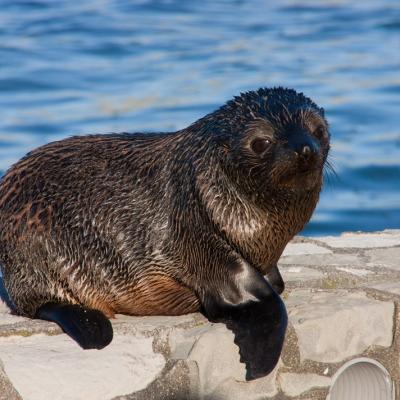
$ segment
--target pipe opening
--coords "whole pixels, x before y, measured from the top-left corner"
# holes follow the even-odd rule
[[[363,358],[352,360],[342,366],[333,377],[327,400],[395,400],[394,385],[388,372],[382,365],[373,359]]]

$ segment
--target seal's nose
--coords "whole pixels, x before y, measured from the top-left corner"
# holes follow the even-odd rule
[[[311,153],[311,149],[310,146],[306,145],[305,145],[302,150],[301,153],[304,157],[308,157]]]
[[[304,144],[296,153],[305,159],[309,159],[310,158],[318,152],[318,148],[315,146],[308,144]]]
[[[312,138],[308,135],[301,135],[303,136],[299,138],[295,138],[298,140],[293,140],[292,147],[295,153],[303,159],[308,160],[314,157],[319,151],[319,146],[317,142]]]

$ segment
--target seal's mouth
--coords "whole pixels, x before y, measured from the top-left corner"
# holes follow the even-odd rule
[[[322,174],[322,168],[316,166],[305,168],[296,168],[281,174],[278,184],[282,187],[294,189],[304,189],[308,190],[316,186],[321,184]]]

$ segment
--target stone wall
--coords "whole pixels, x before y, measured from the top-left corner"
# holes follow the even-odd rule
[[[399,395],[400,389],[400,231],[386,231],[372,234],[350,233],[339,237],[297,238],[288,245],[280,261],[280,268],[287,285],[284,296],[289,315],[289,326],[281,361],[268,377],[245,383],[245,371],[231,333],[222,324],[211,324],[198,313],[179,317],[135,317],[119,316],[113,321],[114,339],[111,345],[100,351],[95,350],[83,351],[54,324],[42,321],[35,321],[12,315],[5,302],[0,302],[0,399],[50,400],[117,400],[196,399],[200,400],[305,399],[321,400],[326,398],[334,375],[344,363],[358,357],[368,357],[381,363],[389,373]]]

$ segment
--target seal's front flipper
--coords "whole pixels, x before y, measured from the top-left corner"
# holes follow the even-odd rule
[[[84,349],[102,349],[112,341],[113,335],[112,325],[102,312],[96,310],[73,304],[46,303],[37,310],[36,318],[47,320],[57,323],[63,330],[66,333],[71,337]]]
[[[282,300],[260,273],[250,266],[243,264],[241,269],[237,270],[226,279],[224,285],[219,287],[219,291],[209,291],[203,303],[204,313],[212,321],[225,323],[235,336],[235,342],[238,346],[242,362],[246,363],[246,380],[252,380],[267,375],[273,370],[279,359],[282,350],[287,324],[287,312]]]
[[[270,373],[276,365],[279,359],[281,352],[285,335],[287,320],[286,310],[282,302],[272,298],[259,301],[251,301],[234,307],[230,312],[230,317],[226,321],[226,325],[235,335],[235,342],[238,346],[241,359],[246,365],[246,379],[250,380],[262,377]]]

